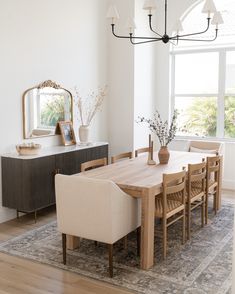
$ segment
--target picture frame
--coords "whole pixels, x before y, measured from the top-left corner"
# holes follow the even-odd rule
[[[64,146],[76,145],[76,140],[74,131],[72,122],[70,121],[60,121],[59,123],[58,121],[60,131],[62,138],[62,139]]]

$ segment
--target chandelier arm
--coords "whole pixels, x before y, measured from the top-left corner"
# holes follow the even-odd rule
[[[132,40],[136,38],[131,35],[133,34],[130,34],[130,39],[129,37],[131,44],[135,45],[142,44],[150,43],[160,41],[163,39],[157,38],[153,40],[143,41],[139,42],[135,42]]]
[[[179,40],[184,41],[191,41],[206,42],[211,42],[216,40],[218,36],[218,29],[216,29],[216,33],[214,38],[212,39],[202,40],[204,39],[189,39],[185,38],[187,39],[183,38],[179,38]]]
[[[162,37],[162,35],[161,35],[157,32],[154,30],[153,31],[152,24],[152,14],[149,14],[149,26],[151,31],[160,37]]]
[[[157,41],[162,40],[162,38],[150,37],[139,37],[133,36],[133,35],[131,32],[130,35],[132,35],[132,39],[146,40]],[[115,37],[119,38],[130,39],[130,36],[121,36],[116,34],[114,29],[115,25],[116,24],[111,24],[112,28],[112,32]]]
[[[207,23],[207,28],[203,31],[197,33],[193,33],[181,35],[177,35],[172,38],[177,39],[177,37],[179,38],[183,37],[187,37],[197,35],[203,34],[207,32],[209,30],[210,26],[210,22],[211,18],[207,18],[208,24]]]

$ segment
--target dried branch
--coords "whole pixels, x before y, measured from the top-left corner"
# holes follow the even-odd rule
[[[77,103],[79,114],[82,126],[83,125],[90,125],[96,113],[101,110],[101,107],[103,103],[104,99],[107,94],[107,86],[103,87],[105,88],[99,88],[97,93],[93,92],[88,96],[88,99],[86,99],[85,104],[83,99],[80,95],[76,87],[75,90],[75,94],[77,98],[78,102]]]
[[[177,120],[178,112],[175,110],[173,114],[171,122],[170,127],[168,121],[163,122],[160,115],[158,111],[155,112],[154,115],[153,119],[147,119],[143,117],[138,117],[138,119],[137,123],[146,123],[151,132],[156,134],[159,140],[161,146],[168,146],[170,142],[174,139],[177,131]]]

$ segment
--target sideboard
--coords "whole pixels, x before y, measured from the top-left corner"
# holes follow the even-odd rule
[[[76,145],[64,147],[65,146],[57,146],[42,149],[39,155],[31,156],[20,156],[16,154],[6,154],[1,156],[2,172],[2,205],[9,208],[16,209],[18,218],[19,212],[28,213],[34,212],[36,222],[37,211],[41,209],[55,204],[55,199],[54,178],[55,174],[60,173],[68,175],[79,173],[81,164],[84,162],[101,158],[108,157],[108,143],[95,143],[88,146],[80,146]]]

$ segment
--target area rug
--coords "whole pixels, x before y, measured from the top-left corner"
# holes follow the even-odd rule
[[[192,240],[184,245],[181,245],[180,223],[174,225],[169,228],[168,239],[168,254],[165,262],[162,258],[162,246],[161,231],[156,229],[155,234],[155,264],[153,268],[147,271],[139,270],[139,264],[140,260],[136,255],[136,245],[135,234],[128,236],[128,250],[123,249],[123,242],[119,242],[115,245],[114,252],[114,279],[109,278],[107,265],[108,261],[107,248],[104,244],[100,244],[96,247],[93,241],[82,240],[80,248],[74,251],[68,250],[68,258],[66,267],[62,263],[61,235],[57,231],[56,222],[53,222],[8,241],[0,244],[0,251],[12,255],[25,258],[53,266],[85,276],[119,286],[131,291],[139,293],[155,294],[159,293],[170,294],[226,294],[231,293],[233,237],[233,215],[234,207],[226,203],[216,217],[210,212],[210,222],[204,229],[200,228],[200,215],[197,213],[193,215],[193,227]],[[156,228],[160,227],[157,223]]]

